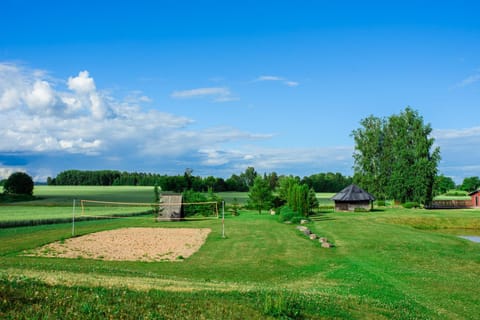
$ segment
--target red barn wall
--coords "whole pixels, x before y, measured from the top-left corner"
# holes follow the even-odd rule
[[[474,193],[471,197],[472,201],[472,205],[475,207],[480,207],[480,192],[478,192]]]

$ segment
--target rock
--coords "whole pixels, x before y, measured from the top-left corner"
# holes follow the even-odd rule
[[[307,227],[303,232],[306,236],[310,236],[311,232]]]
[[[275,215],[276,214],[275,210],[271,209],[270,212],[271,215]]]
[[[308,231],[308,228],[304,226],[297,226],[296,229],[302,232],[306,231],[307,229]]]
[[[286,221],[283,223],[288,224],[292,224],[292,222],[290,221]]]
[[[304,225],[302,224],[306,224],[310,221],[302,219],[300,222],[300,224]]]
[[[333,244],[327,242],[323,242],[321,246],[323,247],[321,248],[329,248],[333,247]]]
[[[317,239],[317,235],[312,233],[312,235],[311,233],[309,237],[312,241],[313,240]]]
[[[319,237],[319,242],[324,243],[328,242],[327,238],[323,237],[321,237],[320,239]]]

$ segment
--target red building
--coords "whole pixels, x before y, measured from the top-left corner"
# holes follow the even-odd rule
[[[478,208],[480,207],[480,189],[470,193],[468,194],[471,196],[472,204],[473,207]]]

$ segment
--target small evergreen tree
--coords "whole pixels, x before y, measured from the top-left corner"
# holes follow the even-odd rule
[[[255,179],[253,184],[250,188],[249,195],[248,193],[249,199],[249,204],[260,212],[258,213],[261,214],[262,209],[270,209],[273,198],[273,194],[268,181],[264,180],[261,176],[257,176]]]

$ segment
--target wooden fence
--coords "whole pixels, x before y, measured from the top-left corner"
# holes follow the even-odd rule
[[[433,200],[432,204],[429,206],[425,208],[430,209],[463,209],[472,208],[473,206],[472,201],[470,200]]]

